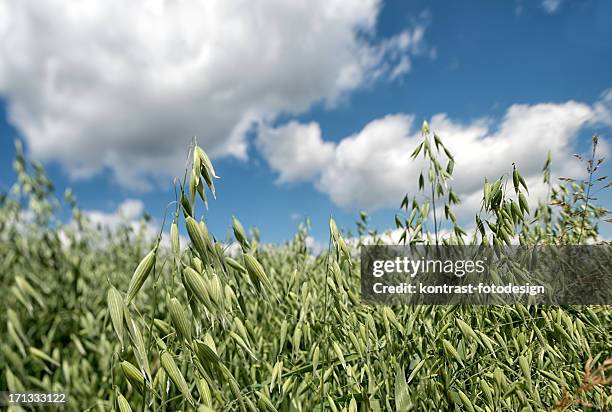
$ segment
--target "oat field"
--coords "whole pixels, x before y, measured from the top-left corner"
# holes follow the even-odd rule
[[[215,207],[214,190],[227,191],[202,147],[192,146],[185,176],[176,183],[177,199],[170,199],[164,226],[157,237],[149,235],[144,219],[140,227],[127,226],[111,231],[88,223],[72,193],[58,196],[40,164],[27,160],[19,149],[14,165],[18,178],[12,191],[2,196],[0,203],[0,391],[64,392],[68,401],[63,410],[124,411],[493,411],[605,410],[612,408],[612,308],[604,306],[367,306],[360,303],[359,243],[384,241],[384,237],[368,232],[364,216],[353,236],[330,219],[328,248],[316,256],[307,246],[307,225],[300,226],[291,240],[283,245],[263,244],[257,233],[244,228],[237,217],[231,222],[234,245],[208,231],[205,212]],[[475,211],[475,231],[464,229],[454,217],[453,207],[460,201],[452,190],[453,158],[437,135],[423,125],[423,141],[412,156],[422,158],[430,167],[416,177],[427,200],[407,194],[394,221],[404,243],[470,243],[575,244],[598,241],[597,233],[608,212],[592,198],[594,191],[610,186],[605,179],[599,180],[595,138],[592,159],[585,159],[588,181],[550,181],[549,162],[543,167],[543,177],[550,187],[549,199],[533,202],[518,169],[484,185],[482,208]],[[9,410],[34,410],[38,407],[12,405]],[[71,210],[70,220],[60,219],[60,210]],[[438,222],[448,230],[438,232]]]

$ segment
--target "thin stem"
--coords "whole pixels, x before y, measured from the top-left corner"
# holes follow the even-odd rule
[[[590,199],[590,195],[592,184],[592,180],[594,173],[594,166],[596,150],[597,145],[595,142],[593,145],[592,155],[589,170],[589,177],[586,197],[585,208],[582,215],[581,224],[579,235],[577,242],[577,244],[580,244],[582,238],[584,227],[585,222],[588,212],[589,203]]]
[[[325,285],[324,302],[323,328],[323,332],[324,338],[323,337],[324,354],[324,361],[327,362],[328,358],[327,335],[327,321],[328,291],[328,280],[330,264],[330,260],[332,252],[332,237],[331,226],[330,231],[328,246],[328,253],[326,267]],[[320,402],[321,410],[323,410],[323,402],[324,380],[324,374],[321,374],[320,393]]]

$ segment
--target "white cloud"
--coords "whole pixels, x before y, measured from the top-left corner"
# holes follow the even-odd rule
[[[124,224],[137,224],[144,211],[144,203],[138,199],[126,199],[112,212],[105,212],[97,210],[85,210],[82,214],[92,223],[113,230]]]
[[[608,126],[612,126],[612,88],[607,90],[602,93],[599,100],[595,104],[593,108],[595,113],[593,117],[592,122],[596,124],[600,124]]]
[[[318,255],[327,249],[327,245],[322,242],[319,242],[318,240],[311,236],[307,236],[305,240],[306,245],[310,250],[313,255]]]
[[[553,175],[580,176],[584,171],[572,156],[579,131],[586,125],[605,123],[604,104],[609,94],[605,94],[600,101],[593,105],[570,101],[563,103],[546,103],[531,105],[511,105],[499,123],[489,119],[480,119],[464,124],[451,119],[445,114],[437,114],[430,119],[430,126],[443,140],[455,157],[454,179],[452,185],[463,201],[456,214],[460,216],[471,215],[479,207],[484,176],[491,181],[511,172],[513,161],[529,184],[531,193],[545,195],[545,189],[541,182],[541,169],[549,151],[553,157]],[[288,158],[282,163],[269,161],[271,167],[280,173],[283,181],[310,179],[320,191],[328,195],[335,204],[350,210],[369,210],[387,207],[397,207],[405,193],[417,193],[418,174],[424,169],[422,161],[410,160],[411,153],[421,140],[420,125],[416,125],[414,115],[396,114],[374,120],[357,133],[342,139],[336,144],[322,141],[320,129],[314,124],[300,126],[292,123],[290,128],[266,129],[267,144],[273,146],[278,142],[295,145],[294,150],[298,150],[302,139],[317,143],[318,148],[325,147],[327,162],[319,162],[320,149],[301,153],[300,164],[309,163],[303,156],[310,155],[312,164],[321,165],[317,174],[311,169],[300,176]],[[602,139],[601,153],[608,151]],[[284,151],[289,154],[291,149],[285,147]],[[327,152],[333,148],[331,157]]]
[[[358,208],[373,209],[389,205],[390,199],[399,200],[407,188],[406,183],[413,174],[414,165],[409,158],[414,140],[409,134],[413,121],[413,116],[405,115],[393,115],[370,122],[361,132],[341,140],[335,151],[333,161],[326,165],[316,185],[319,190],[328,194],[335,203],[345,208],[353,209]]]
[[[334,152],[334,144],[329,142],[323,142],[319,125],[314,122],[307,124],[300,124],[296,122],[291,122],[278,128],[272,128],[262,125],[259,131],[257,142],[259,148],[271,166],[280,172],[278,183],[311,179],[332,160]]]
[[[127,226],[131,228],[134,233],[142,232],[145,237],[148,241],[153,241],[159,235],[161,223],[155,219],[148,221],[141,220],[145,211],[145,205],[141,200],[129,198],[119,204],[113,212],[106,212],[98,210],[84,210],[83,215],[87,220],[90,225],[99,226],[104,229],[115,233],[121,227]],[[161,246],[171,250],[171,243],[169,229],[170,222],[166,221],[166,225],[162,234]],[[183,234],[179,233],[180,244],[182,249],[186,248],[190,242]],[[69,224],[74,225],[74,221]],[[179,231],[181,230],[179,225]]]
[[[31,153],[39,159],[58,162],[74,178],[87,178],[107,168],[122,185],[145,190],[152,184],[150,177],[180,174],[189,140],[195,135],[211,155],[246,158],[247,144],[244,135],[254,122],[274,119],[279,113],[301,113],[319,101],[331,107],[348,93],[376,79],[402,76],[409,70],[411,56],[432,54],[423,44],[425,21],[390,38],[373,41],[381,1],[373,0],[244,1],[230,2],[222,0],[176,1],[147,0],[140,2],[86,0],[77,2],[66,0],[0,0],[0,94],[7,100],[9,118],[26,140]]]
[[[559,8],[562,2],[562,0],[543,0],[542,2],[542,6],[545,10],[546,12],[551,14],[556,12]]]

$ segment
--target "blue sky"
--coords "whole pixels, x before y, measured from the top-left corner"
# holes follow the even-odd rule
[[[313,238],[325,243],[328,217],[332,214],[341,226],[353,228],[360,209],[370,212],[373,228],[390,228],[403,191],[414,191],[419,166],[404,164],[417,139],[419,124],[426,118],[460,156],[456,169],[464,168],[456,183],[467,202],[459,214],[469,226],[478,187],[485,174],[494,179],[514,162],[535,182],[548,148],[552,149],[556,174],[578,173],[570,154],[585,151],[592,133],[598,133],[608,142],[612,133],[612,3],[605,1],[520,1],[494,2],[362,1],[309,2],[308,6],[270,1],[233,8],[214,1],[185,11],[150,0],[146,14],[120,1],[109,1],[106,6],[72,7],[66,0],[18,3],[0,0],[0,175],[0,190],[7,190],[14,178],[11,168],[14,138],[24,139],[27,151],[44,162],[59,190],[72,186],[83,209],[110,222],[129,198],[132,219],[143,209],[159,220],[166,204],[173,199],[172,176],[178,175],[192,135],[211,153],[219,176],[217,201],[212,201],[207,216],[210,228],[220,239],[228,235],[233,214],[247,227],[258,226],[265,241],[280,242],[290,238],[302,216],[311,217]],[[610,208],[612,200],[609,194],[599,200]],[[113,29],[104,28],[109,18],[116,18]],[[604,226],[604,236],[610,237],[612,230]]]

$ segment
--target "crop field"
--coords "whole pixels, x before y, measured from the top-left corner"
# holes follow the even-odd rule
[[[176,182],[176,199],[170,199],[163,230],[151,237],[143,220],[141,227],[127,226],[111,231],[89,223],[71,193],[57,195],[40,164],[27,160],[18,147],[14,166],[18,179],[10,193],[3,194],[0,205],[0,391],[65,393],[63,410],[124,411],[491,411],[610,410],[612,405],[612,308],[605,306],[403,306],[363,305],[360,299],[359,244],[385,242],[385,237],[368,231],[364,214],[352,236],[330,218],[328,248],[314,255],[307,245],[307,224],[300,225],[292,240],[279,246],[262,243],[257,232],[243,227],[237,216],[231,223],[235,239],[232,245],[207,230],[207,208],[215,208],[214,190],[227,190],[204,150],[193,144],[184,178]],[[599,242],[598,229],[610,212],[596,203],[593,194],[610,186],[600,175],[596,137],[593,141],[593,157],[584,160],[588,180],[551,181],[548,160],[541,175],[550,188],[547,200],[533,200],[519,170],[510,170],[498,180],[484,183],[481,210],[474,210],[475,230],[462,229],[452,212],[460,200],[452,189],[453,157],[439,137],[423,124],[422,142],[412,154],[428,166],[418,178],[422,197],[411,194],[397,201],[401,207],[394,221],[402,244],[522,244],[567,245]],[[55,407],[10,405],[9,410],[51,410]],[[60,219],[60,210],[71,210],[71,220]]]

